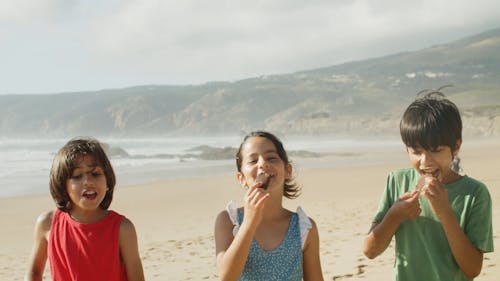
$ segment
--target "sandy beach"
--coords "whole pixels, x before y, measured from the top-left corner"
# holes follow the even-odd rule
[[[300,198],[285,201],[287,207],[294,209],[299,205],[315,220],[319,228],[322,265],[325,280],[391,280],[394,251],[392,245],[381,256],[371,261],[362,254],[363,239],[369,227],[385,184],[388,173],[395,169],[410,166],[403,148],[395,151],[362,151],[354,155],[334,156],[318,159],[295,159],[297,180],[304,187]],[[147,280],[218,280],[215,268],[215,254],[213,236],[214,219],[230,200],[241,202],[243,191],[233,176],[213,176],[171,180],[125,187],[117,186],[111,208],[125,215],[134,222],[138,233],[140,251]],[[49,194],[0,199],[0,220],[2,224],[0,231],[0,280],[22,280],[33,241],[33,228],[36,218],[41,212],[55,208]],[[495,247],[500,247],[500,174],[498,170],[500,157],[500,139],[470,141],[465,138],[460,154],[464,173],[483,182],[488,186],[493,202],[493,218]],[[497,281],[500,275],[500,256],[499,251],[485,254],[482,272],[476,280]],[[327,167],[331,157],[346,157],[350,165]],[[323,161],[322,168],[316,168],[307,165],[311,161]],[[50,281],[47,268],[45,279]]]

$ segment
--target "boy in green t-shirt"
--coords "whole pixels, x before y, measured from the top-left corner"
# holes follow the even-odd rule
[[[394,280],[445,281],[470,280],[479,275],[482,267],[483,253],[493,251],[491,198],[485,185],[465,175],[459,175],[459,160],[457,156],[462,142],[462,124],[460,115],[456,105],[447,99],[439,92],[431,92],[421,98],[417,98],[406,110],[400,123],[400,133],[407,150],[412,168],[398,170],[390,174],[373,223],[364,243],[364,254],[371,259],[382,253],[388,246],[394,235],[396,240],[396,259],[394,267]]]

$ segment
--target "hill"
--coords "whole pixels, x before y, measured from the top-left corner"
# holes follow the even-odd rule
[[[230,134],[257,129],[265,129],[288,134],[376,135],[397,134],[399,119],[404,109],[420,90],[439,87],[443,85],[455,85],[444,90],[445,94],[461,108],[464,119],[465,133],[476,136],[500,135],[500,28],[457,41],[420,50],[288,74],[261,76],[233,82],[211,82],[206,84],[178,86],[150,85],[119,89],[39,95],[0,95],[0,135],[5,136],[48,136],[52,137],[82,135],[109,136],[163,136],[179,134]]]

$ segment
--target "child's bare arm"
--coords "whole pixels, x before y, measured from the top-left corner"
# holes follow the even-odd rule
[[[394,219],[390,219],[386,216],[381,223],[373,223],[367,236],[364,243],[364,249],[363,251],[366,257],[372,259],[383,253],[390,243],[399,225]]]
[[[415,219],[419,215],[421,210],[418,202],[419,192],[409,192],[402,195],[390,209],[380,223],[373,223],[367,236],[365,239],[363,252],[368,258],[372,259],[378,256],[387,248],[400,225],[405,219]]]
[[[34,237],[34,243],[28,266],[28,270],[25,276],[25,281],[35,281],[42,280],[46,262],[47,258],[48,237],[52,220],[52,216],[53,212],[51,211],[42,214],[39,216],[35,224]]]
[[[471,279],[479,275],[482,269],[483,253],[475,247],[461,228],[448,200],[448,196],[447,191],[443,184],[436,179],[432,179],[429,183],[423,190],[424,196],[428,199],[432,209],[441,222],[453,255],[457,263],[466,276]]]
[[[215,227],[216,259],[217,271],[221,280],[237,280],[243,271],[248,255],[251,244],[255,231],[255,227],[253,227],[247,223],[242,223],[236,236],[233,237],[232,229],[234,228],[227,212],[223,211],[218,216],[216,220]]]
[[[453,255],[457,263],[466,276],[471,279],[477,277],[481,272],[483,260],[483,253],[474,246],[460,227],[454,213],[450,209],[450,213],[442,214],[438,217],[441,221]]]
[[[128,281],[145,281],[142,264],[139,253],[138,247],[137,236],[135,228],[132,222],[126,218],[123,218],[120,227],[119,240],[120,254],[126,269]]]
[[[303,253],[303,269],[304,273],[303,280],[305,281],[316,280],[320,281],[324,280],[323,278],[320,259],[319,250],[319,236],[317,227],[315,222],[311,218],[312,226],[309,232],[307,238]]]
[[[259,188],[263,183],[257,183],[248,189],[244,198],[245,203],[244,208],[244,217],[238,232],[234,238],[232,232],[233,226],[228,214],[224,211],[219,214],[216,220],[215,228],[216,258],[217,270],[220,276],[221,280],[237,280],[243,271],[254,235],[262,219],[265,202],[269,199],[270,195]]]

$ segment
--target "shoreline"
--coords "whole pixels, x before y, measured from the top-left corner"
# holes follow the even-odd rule
[[[193,178],[216,176],[232,176],[236,171],[234,159],[207,160],[203,159],[187,160],[180,160],[176,162],[164,163],[152,163],[137,165],[129,164],[127,165],[117,164],[124,160],[132,161],[128,159],[116,158],[110,158],[111,162],[114,168],[117,180],[117,187],[126,188],[136,185],[147,185],[166,180],[179,180]],[[392,143],[375,142],[363,146],[357,151],[353,147],[346,146],[346,149],[339,147],[329,148],[321,148],[313,152],[313,144],[306,148],[312,150],[298,150],[296,151],[317,153],[319,156],[304,157],[300,156],[290,156],[290,159],[297,170],[326,167],[358,166],[362,162],[375,158],[369,153],[384,151],[392,151],[395,145]],[[43,174],[35,177],[29,177],[20,182],[16,179],[4,180],[0,186],[5,186],[4,194],[0,194],[0,198],[10,198],[37,195],[49,195],[49,176],[51,163],[47,163],[47,167]],[[20,191],[15,191],[15,187]]]
[[[354,167],[371,163],[384,164],[395,161],[400,161],[406,157],[400,153],[405,149],[397,137],[388,137],[368,138],[360,140],[350,139],[319,137],[319,144],[313,142],[311,136],[298,137],[283,137],[285,143],[290,141],[290,145],[286,146],[287,151],[308,152],[324,155],[320,157],[312,157],[308,158],[290,155],[290,159],[298,171],[315,168],[332,168],[349,166]],[[162,180],[177,179],[183,179],[216,175],[230,175],[235,173],[234,159],[215,160],[189,159],[166,163],[161,159],[150,159],[148,163],[133,163],[134,159],[118,158],[111,158],[117,177],[117,186],[125,188],[134,185],[141,184],[148,185]],[[11,198],[19,196],[40,195],[49,194],[48,184],[49,178],[49,171],[52,159],[47,159],[46,164],[34,171],[24,172],[15,177],[9,176],[0,179],[0,187],[2,187],[0,198]],[[496,141],[500,142],[500,137],[496,139],[487,139],[483,137],[476,137],[466,141],[464,146],[471,144],[486,144]],[[206,145],[214,145],[214,140],[210,140]]]

